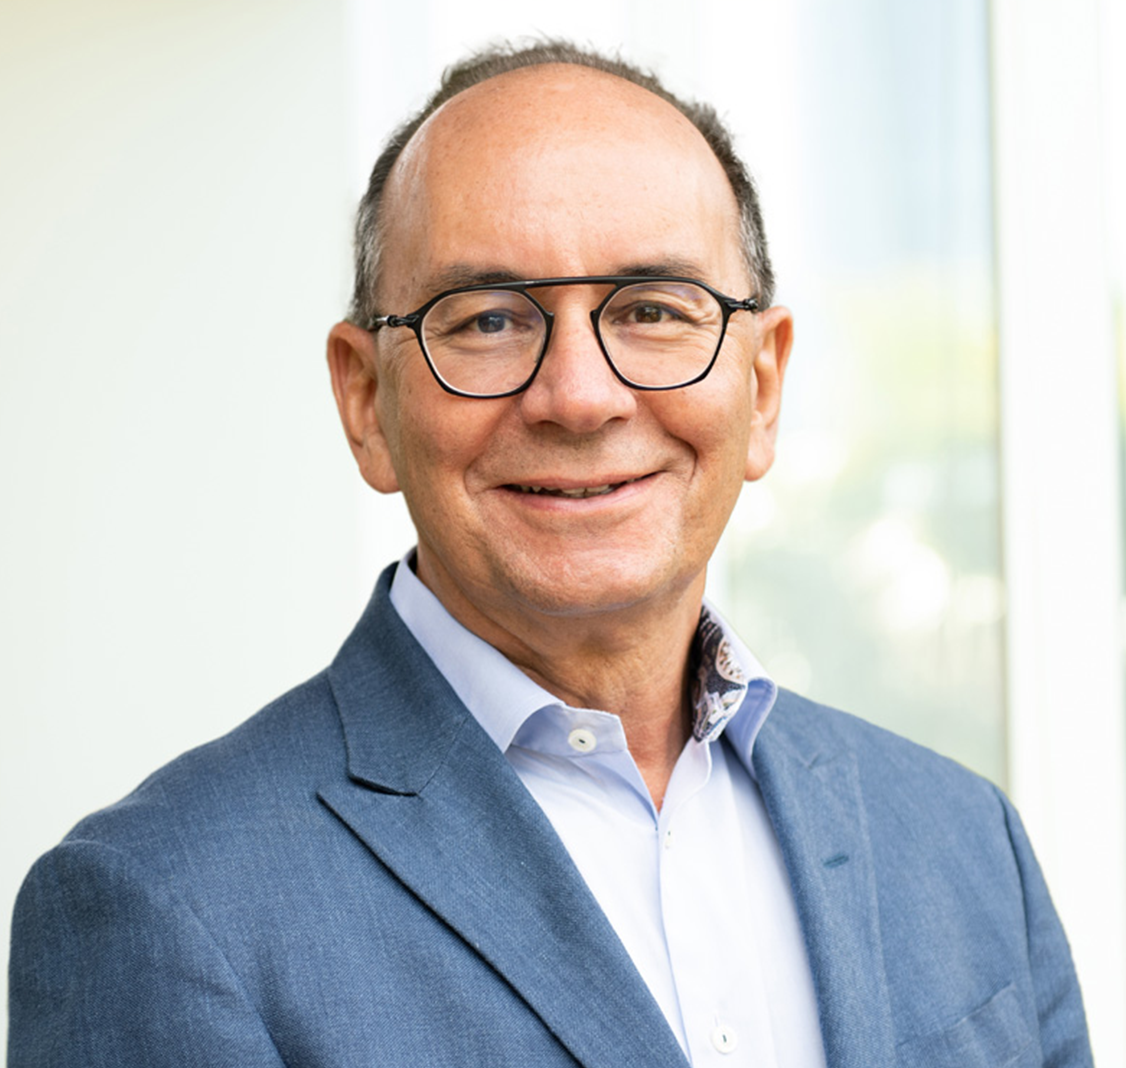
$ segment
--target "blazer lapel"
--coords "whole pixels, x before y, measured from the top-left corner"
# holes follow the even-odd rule
[[[818,998],[828,1068],[891,1068],[895,1063],[895,1045],[881,941],[875,874],[855,754],[807,725],[803,700],[784,690],[755,743],[754,766],[763,798],[784,855],[805,937]]]
[[[506,978],[582,1065],[614,1068],[686,1065],[681,1049],[617,937],[547,820],[496,746],[459,701],[414,640],[387,599],[391,571],[383,574],[369,608],[330,670],[329,677],[342,719],[347,749],[349,781],[325,785],[318,794],[402,882]]]

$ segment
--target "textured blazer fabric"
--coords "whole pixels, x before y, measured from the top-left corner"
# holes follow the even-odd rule
[[[656,1005],[539,807],[407,631],[388,600],[391,569],[330,669],[282,697],[229,735],[173,761],[119,803],[83,821],[30,872],[16,905],[11,963],[10,1068],[140,1068],[182,1067],[427,1068],[587,1066],[591,1068],[683,1068],[686,1060]],[[850,717],[783,692],[755,746],[755,770],[791,876],[815,981],[830,1068],[1079,1066],[1091,1064],[1078,988],[1066,942],[1016,814],[995,788],[950,761]]]

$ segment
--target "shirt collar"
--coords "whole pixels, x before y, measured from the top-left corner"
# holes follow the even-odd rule
[[[390,600],[401,618],[457,695],[502,752],[507,751],[520,727],[538,710],[547,707],[567,708],[561,701],[527,676],[501,653],[456,621],[428,588],[416,577],[411,566],[413,549],[402,560],[391,585]],[[707,744],[725,734],[753,776],[751,759],[754,741],[776,698],[777,686],[719,613],[705,600],[693,646],[694,675],[691,689],[695,710],[693,738]]]

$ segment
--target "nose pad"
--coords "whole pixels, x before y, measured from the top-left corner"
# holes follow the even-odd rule
[[[526,419],[531,422],[554,422],[580,433],[589,433],[616,418],[628,418],[636,409],[636,394],[617,377],[596,335],[594,313],[588,316],[585,309],[569,307],[559,309],[550,315],[547,347],[535,378],[522,396],[522,405]]]

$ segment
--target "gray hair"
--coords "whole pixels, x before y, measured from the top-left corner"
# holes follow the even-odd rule
[[[607,73],[638,85],[671,104],[689,120],[703,136],[723,168],[733,190],[740,212],[740,238],[745,261],[761,307],[770,306],[774,284],[757,192],[748,171],[734,150],[732,134],[710,105],[680,99],[666,89],[655,76],[615,56],[609,56],[557,39],[546,39],[530,46],[519,47],[512,43],[493,44],[445,70],[439,87],[419,112],[394,130],[373,167],[366,193],[359,204],[354,235],[355,280],[349,319],[364,326],[377,314],[374,306],[383,242],[381,204],[384,188],[394,164],[419,127],[444,103],[470,87],[512,70],[547,64],[571,64]]]

